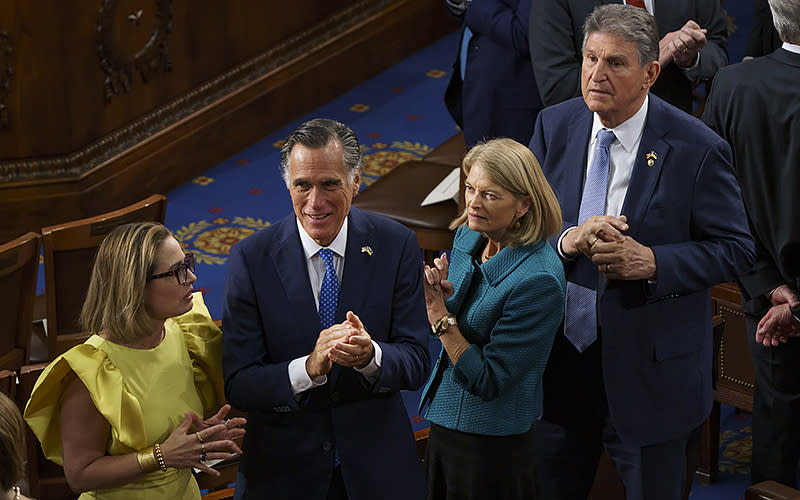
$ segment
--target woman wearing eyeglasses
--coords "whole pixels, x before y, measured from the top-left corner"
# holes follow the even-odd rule
[[[157,223],[136,223],[119,227],[109,234],[100,246],[80,319],[85,329],[93,334],[85,343],[77,346],[55,359],[40,376],[25,411],[25,418],[38,437],[47,458],[63,466],[70,488],[83,493],[79,499],[200,499],[200,492],[191,470],[192,466],[214,475],[220,474],[202,463],[206,460],[231,458],[231,452],[242,453],[233,440],[244,434],[245,418],[226,418],[231,406],[224,405],[221,366],[221,331],[212,321],[199,293],[192,294],[195,279],[193,255],[186,254],[168,229]]]

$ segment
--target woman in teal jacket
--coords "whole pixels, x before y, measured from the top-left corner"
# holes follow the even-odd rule
[[[511,139],[495,139],[473,147],[462,162],[466,176],[465,211],[450,225],[456,232],[450,263],[444,254],[434,261],[434,267],[425,266],[425,292],[428,317],[434,334],[441,340],[443,349],[423,394],[422,405],[427,405],[426,417],[432,424],[426,459],[428,470],[428,499],[526,499],[536,499],[535,486],[533,425],[541,413],[541,381],[555,334],[564,316],[565,284],[563,266],[547,239],[561,232],[561,215],[558,202],[531,151]]]

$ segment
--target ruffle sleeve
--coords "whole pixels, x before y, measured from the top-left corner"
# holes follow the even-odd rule
[[[148,445],[146,438],[142,409],[137,398],[126,390],[122,380],[122,374],[103,351],[91,344],[93,337],[85,343],[74,347],[51,362],[38,378],[24,412],[25,419],[41,443],[44,454],[48,459],[63,466],[60,413],[64,385],[63,380],[70,372],[74,372],[86,387],[91,396],[95,406],[109,423],[115,440],[121,444],[121,452],[128,452],[143,448]]]
[[[193,295],[193,308],[185,314],[172,319],[182,331],[192,364],[195,384],[203,406],[204,418],[208,418],[214,415],[225,402],[222,366],[222,332],[212,319],[203,299],[202,293],[196,291]]]

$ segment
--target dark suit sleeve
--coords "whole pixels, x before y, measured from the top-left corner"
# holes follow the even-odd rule
[[[517,7],[513,7],[502,1],[496,0],[479,0],[471,3],[466,13],[465,22],[472,32],[490,37],[494,42],[513,51],[520,57],[529,57],[529,28],[528,24],[530,15],[531,0],[521,0]]]
[[[225,379],[225,395],[232,406],[244,411],[259,410],[270,412],[299,407],[293,395],[288,374],[289,361],[271,363],[266,341],[266,334],[257,303],[253,278],[248,265],[248,259],[241,245],[234,245],[229,256],[223,304],[223,364]]]
[[[698,0],[697,5],[697,16],[694,20],[703,28],[707,30],[707,43],[700,53],[700,65],[699,80],[711,80],[718,70],[728,64],[728,55],[727,48],[728,34],[727,23],[720,4],[719,0]]]
[[[397,271],[396,269],[392,305],[392,316],[388,334],[388,341],[379,343],[383,354],[380,375],[371,388],[373,392],[394,392],[402,390],[414,390],[422,386],[430,372],[430,357],[428,353],[428,335],[429,329],[422,285],[423,274],[418,245],[414,234],[408,230],[405,241],[397,243],[403,247]],[[368,332],[370,325],[365,325]]]
[[[580,77],[581,55],[575,52],[576,43],[572,17],[566,0],[532,0],[529,25],[529,36],[530,52],[539,92],[544,105],[549,106],[580,95]]]
[[[657,266],[657,280],[650,293],[655,296],[665,296],[676,293],[686,294],[706,289],[716,284],[734,279],[739,272],[750,267],[755,259],[754,244],[749,232],[746,215],[739,188],[731,165],[732,155],[728,144],[718,137],[709,148],[701,162],[694,184],[694,189],[688,201],[691,205],[690,241],[652,246]]]

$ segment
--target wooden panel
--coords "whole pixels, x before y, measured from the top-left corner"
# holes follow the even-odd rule
[[[715,354],[717,375],[716,379],[715,400],[748,411],[752,411],[752,401],[755,375],[747,338],[745,317],[741,305],[741,297],[738,287],[733,283],[725,283],[712,288],[711,292],[712,302],[712,313],[720,316],[724,319],[725,327],[720,344]]]
[[[0,58],[10,59],[14,72],[7,95],[0,94],[0,105],[6,105],[8,126],[0,127],[0,241],[8,240],[26,231],[119,208],[156,192],[167,192],[298,117],[328,101],[458,27],[441,3],[424,0],[372,0],[295,3],[250,0],[237,2],[104,0],[98,13],[97,2],[79,1],[66,3],[0,2],[0,34],[6,29],[7,37],[0,37],[0,48],[10,47]],[[132,55],[145,39],[140,30],[150,34],[150,41],[167,43],[166,60],[157,50],[135,62],[130,73],[103,71],[110,54]],[[171,29],[166,36],[160,27],[158,13],[171,12]],[[143,61],[153,65],[142,79]]]

